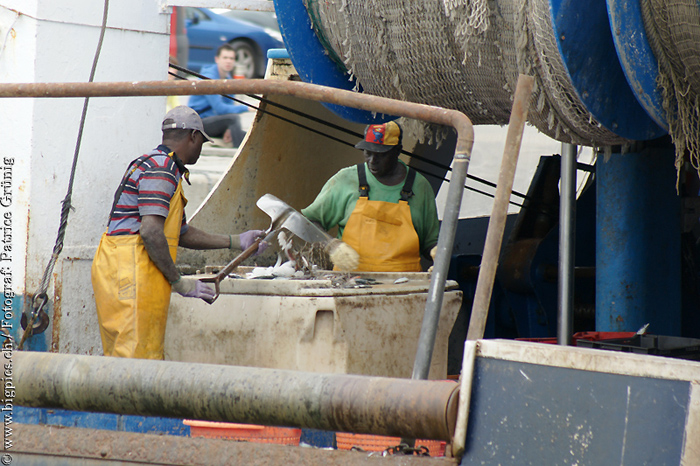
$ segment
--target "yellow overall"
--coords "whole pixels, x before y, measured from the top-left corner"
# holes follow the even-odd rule
[[[362,172],[358,169],[360,177],[360,196],[353,211],[350,216],[343,232],[342,240],[355,249],[360,255],[360,261],[357,271],[405,272],[421,271],[420,260],[420,248],[419,239],[412,222],[411,212],[406,195],[396,203],[369,200],[369,186],[366,182],[364,170],[364,164],[361,164]],[[412,189],[412,178],[409,183],[408,177],[403,193]]]
[[[110,356],[149,359],[164,359],[164,339],[171,289],[169,282],[149,257],[140,235],[107,236],[104,232],[92,264],[92,281],[104,354]],[[170,202],[169,213],[165,221],[164,231],[172,258],[175,262],[179,239],[183,210],[186,203],[181,179]]]

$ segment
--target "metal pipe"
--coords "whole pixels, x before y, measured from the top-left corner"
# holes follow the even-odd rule
[[[447,204],[438,240],[438,247],[429,290],[412,378],[427,379],[446,279],[459,213],[474,137],[471,121],[462,112],[426,105],[407,102],[299,82],[266,80],[206,80],[199,81],[106,82],[102,83],[14,83],[0,84],[0,97],[52,97],[57,98],[74,97],[145,96],[170,95],[248,94],[274,94],[287,95],[334,104],[353,107],[375,112],[412,118],[453,127],[457,132],[457,140]]]
[[[446,279],[454,242],[454,238],[457,227],[464,185],[470,159],[470,154],[456,154],[452,164],[452,174],[447,196],[447,200],[439,235],[435,260],[421,330],[419,337],[412,375],[412,379],[427,379],[429,372],[443,298]]]
[[[574,288],[575,242],[576,194],[576,167],[577,145],[562,143],[560,194],[559,234],[558,297],[558,345],[571,345],[573,330]]]
[[[518,81],[514,97],[513,108],[511,112],[502,162],[484,248],[467,336],[467,340],[478,340],[483,338],[500,252],[517,162],[532,91],[534,83],[534,78],[530,76],[520,75]]]
[[[433,106],[402,101],[376,96],[306,83],[289,81],[236,79],[230,80],[111,82],[75,83],[0,83],[0,97],[12,98],[23,97],[47,98],[148,96],[234,94],[265,94],[288,95],[311,100],[352,107],[375,112],[418,119],[456,128],[458,137],[457,141],[456,154],[470,154],[473,143],[473,127],[467,116],[460,112]]]
[[[21,406],[55,408],[83,411],[195,419],[311,428],[325,430],[398,436],[405,435],[417,438],[450,440],[453,433],[457,407],[458,385],[442,381],[417,381],[405,379],[336,374],[320,374],[257,368],[63,354],[39,352],[15,352],[14,381],[16,388],[15,403]]]
[[[459,457],[463,455],[466,444],[466,440],[468,416],[469,411],[476,358],[479,342],[467,340],[465,341],[462,371],[460,375],[460,394],[454,438],[452,445],[452,453],[454,457]]]

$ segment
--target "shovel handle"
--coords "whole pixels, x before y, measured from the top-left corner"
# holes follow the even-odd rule
[[[217,299],[220,293],[219,286],[220,282],[242,262],[254,254],[257,250],[260,242],[263,241],[263,237],[258,237],[251,245],[225,266],[222,270],[218,272],[216,276],[209,278],[203,278],[199,281],[205,282],[214,283],[215,287],[215,296],[209,300],[204,300],[210,304],[211,304]]]
[[[242,262],[253,255],[257,251],[259,244],[263,239],[263,237],[258,237],[248,248],[243,251],[235,258],[223,269],[216,275],[219,281],[226,277],[230,273]]]

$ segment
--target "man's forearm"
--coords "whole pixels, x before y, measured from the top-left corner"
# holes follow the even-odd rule
[[[185,234],[181,235],[179,242],[180,246],[190,249],[200,250],[207,249],[224,249],[232,246],[233,248],[240,249],[240,243],[237,235],[231,235],[211,234],[203,231],[191,226],[189,226]]]
[[[173,282],[178,279],[179,275],[171,256],[165,235],[161,233],[161,234],[154,233],[143,235],[141,235],[147,252],[150,258],[156,266],[163,274],[169,282]]]

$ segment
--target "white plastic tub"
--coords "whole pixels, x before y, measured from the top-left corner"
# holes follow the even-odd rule
[[[342,373],[411,378],[412,370],[429,287],[429,275],[424,273],[361,273],[362,277],[373,278],[382,283],[368,288],[331,288],[331,280],[260,280],[226,279],[221,284],[221,295],[212,306],[200,300],[172,295],[165,340],[165,358],[171,360],[297,370],[311,372]],[[461,304],[462,295],[454,282],[448,282],[443,302],[429,377],[433,379],[446,378],[448,338]],[[407,283],[393,284],[400,277],[410,278]]]

